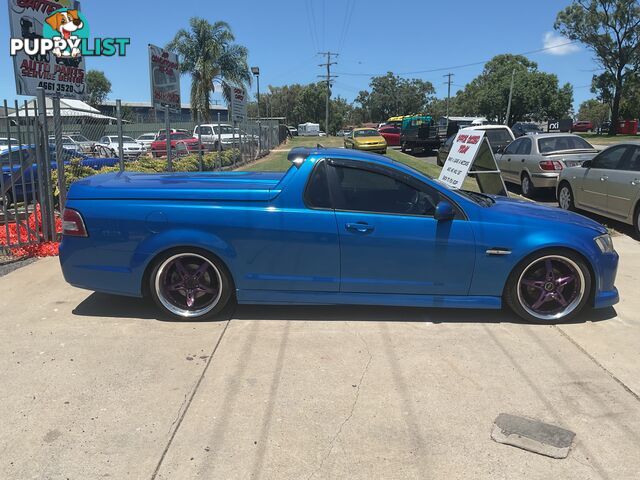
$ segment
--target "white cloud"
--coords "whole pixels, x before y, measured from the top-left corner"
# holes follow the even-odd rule
[[[543,46],[548,54],[561,56],[573,53],[580,49],[578,45],[574,43],[570,43],[570,40],[552,31],[544,32],[543,39]]]

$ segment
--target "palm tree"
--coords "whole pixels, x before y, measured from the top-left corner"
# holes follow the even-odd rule
[[[210,95],[214,89],[213,80],[219,81],[222,85],[222,94],[229,103],[231,86],[241,86],[250,85],[252,77],[248,67],[247,58],[248,51],[245,47],[234,43],[235,39],[230,27],[226,22],[219,21],[212,24],[204,19],[195,17],[190,19],[190,31],[183,29],[179,30],[172,41],[167,45],[167,49],[172,50],[180,56],[181,60],[180,68],[182,73],[188,73],[192,76],[191,95],[191,103],[192,115],[194,120],[199,113],[199,118],[205,121],[210,121]]]

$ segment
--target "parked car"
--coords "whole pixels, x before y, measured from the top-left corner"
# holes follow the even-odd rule
[[[340,137],[344,137],[349,135],[350,134],[352,130],[350,129],[340,129],[336,134],[336,136]]]
[[[287,126],[287,130],[288,129],[291,136],[298,136],[298,130],[296,127],[292,126]]]
[[[566,210],[582,209],[620,221],[634,226],[636,235],[640,235],[640,142],[628,142],[615,144],[602,151],[591,160],[584,161],[581,166],[564,169],[561,173],[558,180],[557,196],[560,207]]]
[[[202,143],[214,150],[218,150],[218,143],[220,143],[221,149],[224,150],[239,145],[240,140],[238,135],[234,133],[234,127],[228,124],[205,124],[194,127],[193,138],[201,138]]]
[[[0,165],[3,179],[0,183],[0,187],[4,187],[0,197],[0,205],[4,204],[8,206],[17,201],[19,202],[32,199],[38,187],[38,168],[36,158],[36,147],[32,145],[17,146],[9,148],[0,146]],[[71,160],[77,161],[80,165],[91,168],[97,171],[105,167],[112,167],[119,163],[118,158],[98,158],[70,151],[64,149],[62,161],[66,165],[70,165]],[[49,144],[50,169],[54,171],[57,167],[56,149],[54,144]],[[19,174],[22,169],[22,175]]]
[[[384,137],[386,141],[388,146],[400,146],[400,137],[401,129],[394,125],[385,125],[378,129],[380,135]]]
[[[184,129],[180,129],[170,128],[169,130],[173,135],[173,133],[177,133],[190,134],[189,130]],[[161,129],[157,132],[156,136],[158,137],[162,135],[165,135],[166,129]]]
[[[594,129],[593,125],[591,121],[578,121],[574,123],[570,131],[571,132],[592,132]]]
[[[190,134],[180,133],[172,133],[170,136],[170,143],[172,152],[178,153],[182,152],[187,153],[192,152],[196,152],[200,149],[205,150],[204,145],[199,142],[197,138],[192,137]],[[151,145],[150,151],[153,157],[157,157],[166,156],[167,151],[166,136],[161,134]]]
[[[442,140],[439,135],[439,129],[431,116],[423,115],[403,116],[400,137],[401,152],[411,151],[412,153],[420,151],[437,149],[441,146]]]
[[[157,134],[153,133],[145,133],[136,138],[136,142],[139,143],[144,146],[145,150],[145,151],[149,151],[152,143],[157,139]]]
[[[386,153],[387,145],[386,140],[380,135],[378,131],[372,128],[355,128],[348,137],[344,137],[344,148],[361,150],[377,152],[382,154]]]
[[[91,141],[84,136],[80,134],[66,134],[62,136],[62,144],[64,149],[80,153],[91,153],[93,149],[96,142]],[[55,143],[55,135],[49,135],[49,143]]]
[[[295,148],[288,154],[293,166],[286,172],[231,172],[181,173],[177,175],[137,173],[103,174],[79,180],[71,186],[63,216],[63,236],[59,257],[66,282],[85,289],[137,297],[149,295],[167,317],[192,320],[215,316],[232,300],[245,304],[357,304],[500,309],[505,303],[527,321],[556,323],[570,320],[587,307],[605,308],[619,301],[614,283],[618,259],[606,229],[591,219],[558,209],[504,197],[454,190],[409,167],[384,157],[345,149]]]
[[[497,163],[505,182],[520,185],[524,196],[529,198],[534,197],[538,188],[556,188],[559,174],[564,168],[582,165],[584,161],[592,159],[597,153],[596,149],[586,140],[576,135],[563,133],[552,133],[533,136],[524,136],[517,139],[506,148],[503,153],[497,157]]]
[[[136,159],[146,151],[142,144],[138,143],[132,137],[126,136],[122,136],[123,148],[123,157],[127,159]],[[119,145],[118,136],[104,136],[99,140],[98,144],[110,149],[114,152],[114,155],[119,157]]]
[[[600,134],[607,134],[609,131],[611,127],[611,123],[610,121],[606,121],[602,123],[603,124],[599,127],[598,132]]]
[[[0,140],[0,148],[7,147],[8,147],[9,143],[13,146],[18,145],[19,141],[17,139],[13,138],[5,137],[1,137]]]
[[[524,135],[531,134],[535,134],[544,133],[542,129],[538,125],[534,123],[522,122],[517,122],[511,126],[512,133],[517,138]]]
[[[504,150],[514,139],[514,135],[509,127],[505,125],[480,125],[478,126],[470,126],[464,128],[475,130],[479,130],[484,131],[494,154],[498,154]],[[447,138],[447,139],[438,150],[436,161],[438,165],[443,166],[447,158],[453,141],[457,133]]]

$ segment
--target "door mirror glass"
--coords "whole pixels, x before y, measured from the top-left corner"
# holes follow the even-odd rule
[[[582,165],[583,168],[591,168],[592,164],[592,162],[591,160],[587,160],[583,162]]]
[[[452,205],[447,201],[442,200],[438,203],[435,210],[434,218],[439,221],[443,221],[452,220],[455,216],[455,211]]]

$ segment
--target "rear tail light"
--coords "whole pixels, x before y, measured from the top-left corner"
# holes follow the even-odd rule
[[[63,235],[69,236],[84,237],[88,236],[85,225],[83,219],[81,215],[78,211],[69,208],[65,208],[63,212],[62,231]]]
[[[539,162],[539,165],[542,170],[547,171],[555,171],[562,170],[563,166],[561,162],[553,160],[544,160]]]

